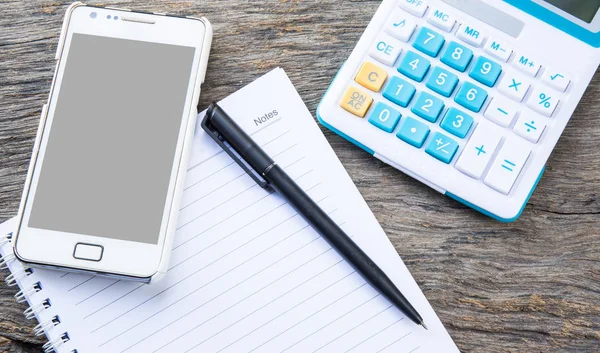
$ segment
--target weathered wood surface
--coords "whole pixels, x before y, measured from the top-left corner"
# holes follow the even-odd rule
[[[463,352],[600,352],[600,139],[600,78],[597,74],[551,158],[546,172],[519,222],[502,225],[455,202],[385,165],[328,131],[325,134],[455,341]],[[336,71],[347,57],[378,6],[378,1],[177,1],[153,0],[109,2],[114,6],[193,15],[206,15],[214,24],[214,38],[208,73],[201,100],[202,107],[235,91],[271,69],[280,66],[284,68],[313,113]],[[54,55],[61,23],[68,1],[33,1],[1,0],[0,5],[0,220],[6,220],[16,213],[42,105],[47,96],[54,68]],[[25,307],[14,302],[14,290],[0,283],[0,352],[39,352],[42,339],[31,335],[33,323],[25,321],[21,313]]]

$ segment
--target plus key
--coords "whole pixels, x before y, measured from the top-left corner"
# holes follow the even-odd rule
[[[483,174],[502,138],[503,130],[496,126],[492,123],[482,120],[478,125],[456,164],[456,168],[465,174],[476,179],[480,179]]]

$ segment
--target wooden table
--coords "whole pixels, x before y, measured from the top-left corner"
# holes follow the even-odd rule
[[[600,117],[600,76],[596,75],[548,163],[548,168],[521,218],[513,224],[500,224],[444,196],[373,158],[336,135],[324,129],[325,134],[415,278],[461,350],[469,352],[600,352]],[[378,6],[379,1],[151,1],[114,1],[113,6],[209,17],[214,26],[213,48],[200,106],[205,108],[209,101],[225,97],[275,67],[283,67],[313,113],[335,73],[347,57]],[[41,106],[47,98],[55,63],[54,54],[67,1],[35,1],[3,0],[0,4],[0,220],[6,220],[16,214],[38,124]],[[25,306],[16,304],[13,298],[16,289],[0,284],[0,352],[39,352],[44,339],[32,335],[33,322],[27,322],[22,315]]]

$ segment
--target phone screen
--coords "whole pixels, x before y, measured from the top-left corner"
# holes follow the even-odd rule
[[[48,140],[28,223],[29,227],[153,244],[157,244],[171,176],[195,52],[196,48],[80,34],[73,34],[52,123],[48,131]]]

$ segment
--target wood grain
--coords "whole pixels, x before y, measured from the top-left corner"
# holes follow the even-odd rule
[[[600,143],[600,76],[596,75],[549,161],[547,170],[522,217],[513,224],[500,224],[479,214],[383,164],[327,130],[323,131],[434,308],[463,352],[600,352]],[[200,106],[205,108],[209,101],[225,97],[271,69],[280,66],[285,69],[312,113],[333,77],[354,46],[378,6],[378,1],[152,1],[115,1],[96,4],[191,15],[206,15],[214,25],[214,42]],[[54,67],[54,54],[67,1],[29,1],[3,0],[0,4],[0,220],[6,220],[16,214],[42,104],[47,98]],[[39,352],[42,340],[31,335],[33,323],[25,321],[21,313],[25,307],[14,302],[15,289],[0,286],[0,352]]]

